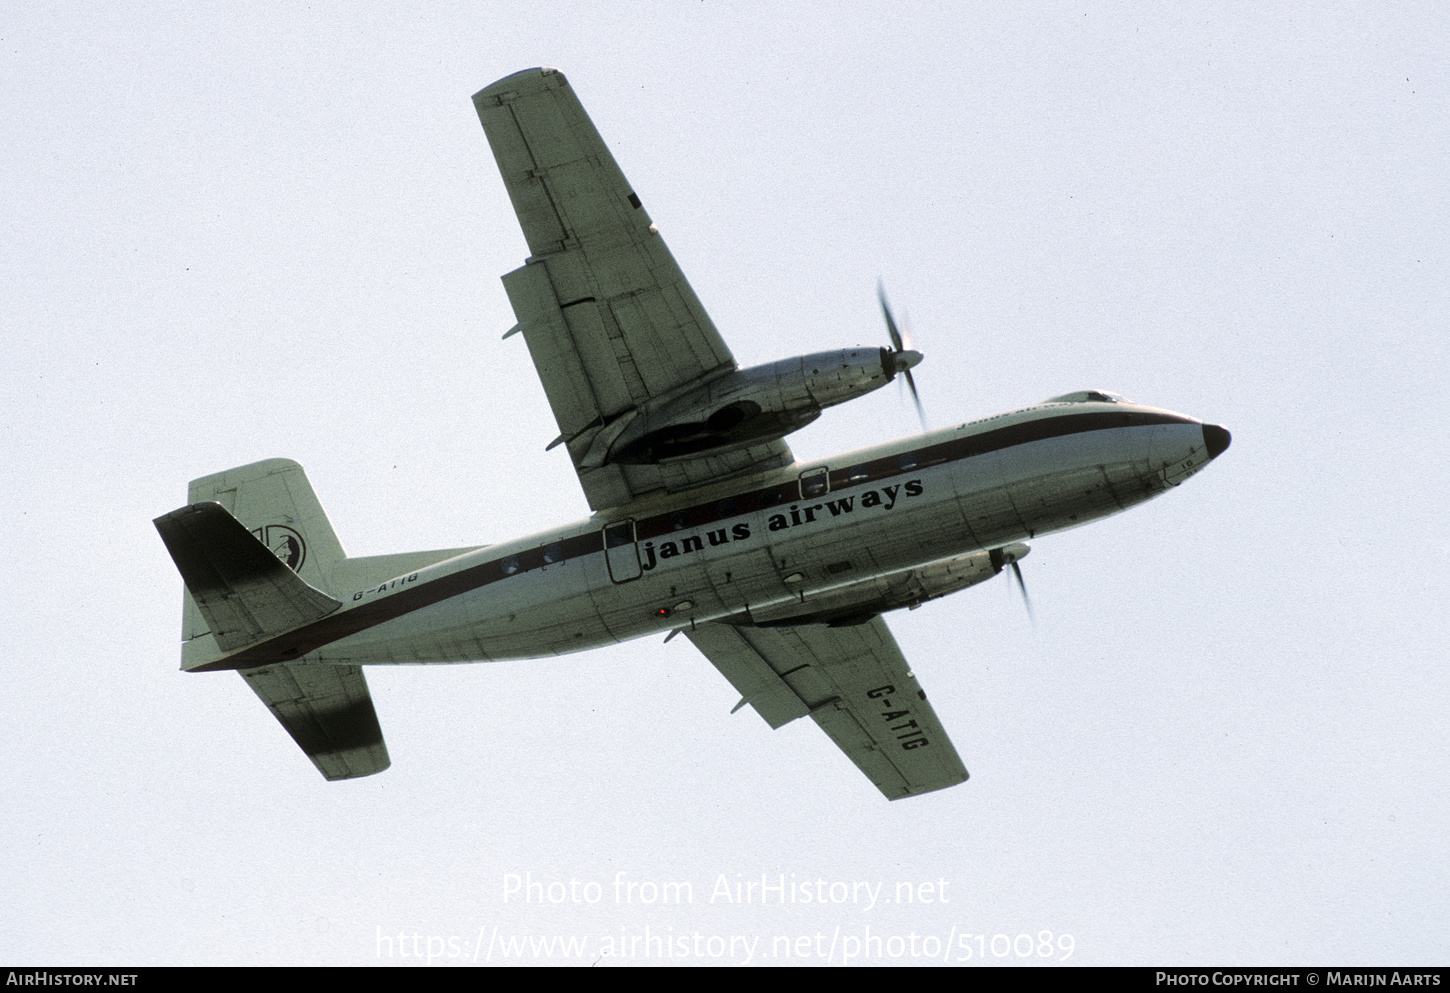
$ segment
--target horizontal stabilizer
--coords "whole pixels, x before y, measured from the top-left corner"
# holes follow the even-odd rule
[[[307,584],[220,504],[208,502],[192,504],[153,521],[221,650],[230,652],[325,616],[341,606],[340,602]]]
[[[328,781],[372,775],[389,767],[390,761],[361,667],[323,664],[285,663],[242,672],[243,677]]]

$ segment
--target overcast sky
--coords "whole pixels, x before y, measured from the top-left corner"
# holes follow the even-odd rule
[[[975,961],[1112,964],[1445,963],[1450,819],[1446,593],[1447,385],[1450,19],[1442,5],[1005,5],[701,3],[371,5],[12,5],[0,18],[1,551],[11,568],[0,608],[0,960],[15,964],[421,964],[435,938],[434,965],[534,960],[512,940],[578,940],[565,961],[588,963],[664,934],[674,962],[839,963],[852,946],[875,962]],[[563,69],[741,365],[886,339],[873,294],[881,277],[926,358],[915,374],[934,427],[1094,386],[1229,426],[1233,448],[1190,483],[1126,514],[1037,542],[1025,565],[1037,630],[1004,578],[889,620],[973,777],[963,786],[890,805],[808,720],[771,732],[688,642],[652,639],[557,660],[367,671],[394,766],[367,780],[327,784],[236,675],[179,673],[180,580],[150,520],[185,503],[188,479],[271,456],[301,461],[351,555],[503,541],[588,515],[544,398],[499,280],[528,254],[469,96],[498,77],[542,63]],[[790,442],[808,460],[917,431],[911,404],[893,387],[832,410]],[[691,903],[647,904],[627,883],[690,883]],[[718,887],[764,877],[787,890],[735,904]]]

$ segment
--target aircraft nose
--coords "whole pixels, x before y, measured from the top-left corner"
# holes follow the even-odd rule
[[[1204,439],[1210,459],[1216,458],[1231,445],[1231,434],[1227,429],[1219,425],[1203,424],[1202,429]]]

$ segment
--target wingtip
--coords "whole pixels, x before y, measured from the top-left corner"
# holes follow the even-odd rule
[[[561,71],[553,67],[539,66],[512,73],[495,81],[474,94],[473,99],[477,101],[482,98],[511,90],[532,80],[547,77],[556,77],[558,83],[566,85],[568,81]]]

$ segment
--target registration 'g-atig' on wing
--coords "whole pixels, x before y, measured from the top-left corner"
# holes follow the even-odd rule
[[[736,362],[561,72],[547,68],[527,70],[504,78],[476,94],[473,99],[532,255],[524,266],[502,277],[523,335],[592,509],[615,507],[652,490],[682,491],[726,476],[788,464],[793,460],[785,443],[777,441],[654,465],[619,465],[603,461],[609,446],[642,409],[735,370]]]
[[[881,616],[866,623],[849,626],[803,625],[787,627],[736,627],[715,622],[684,632],[774,729],[808,713],[889,800],[945,788],[967,780],[968,774]]]

